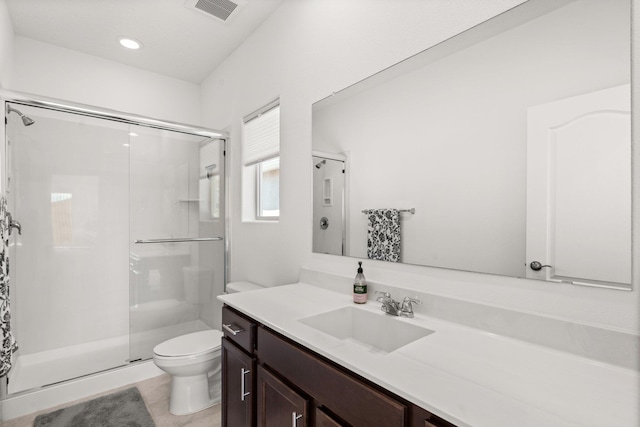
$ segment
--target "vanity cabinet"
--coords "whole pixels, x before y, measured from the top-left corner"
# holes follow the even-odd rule
[[[222,314],[223,334],[221,349],[222,379],[222,425],[232,427],[255,427],[255,409],[256,359],[253,355],[255,344],[255,335],[256,323],[232,310],[224,309]]]
[[[411,409],[412,409],[411,418],[411,422],[410,427],[456,427],[455,425],[450,423],[417,406],[413,405]]]
[[[316,408],[315,415],[316,427],[343,427],[343,424],[341,424],[326,413],[320,408]]]
[[[264,327],[260,327],[257,332],[258,340],[257,352],[260,363],[268,366],[309,395],[319,404],[325,407],[350,425],[361,426],[402,427],[406,425],[407,415],[407,405],[393,398],[338,368],[329,362],[321,359],[316,355]]]
[[[222,425],[228,427],[283,427],[456,427],[420,407],[410,403],[348,370],[230,308],[226,305],[223,309],[223,390]],[[247,393],[245,400],[241,400],[243,393]]]
[[[257,377],[257,406],[258,410],[257,423],[258,427],[280,427],[284,426],[303,427],[307,427],[311,425],[309,421],[309,410],[310,400],[300,394],[282,381],[268,370],[262,366],[258,366]]]

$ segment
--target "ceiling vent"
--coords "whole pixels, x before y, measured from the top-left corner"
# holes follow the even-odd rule
[[[231,17],[236,15],[241,5],[246,3],[246,0],[187,0],[185,3],[186,6],[193,9],[206,14],[219,20],[227,23]]]

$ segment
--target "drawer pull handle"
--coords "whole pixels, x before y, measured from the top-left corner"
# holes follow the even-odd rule
[[[245,401],[245,397],[249,396],[252,393],[244,391],[246,390],[245,382],[246,374],[247,374],[251,372],[250,370],[246,370],[243,368],[241,368],[241,401]]]
[[[235,336],[236,335],[239,333],[244,331],[244,329],[232,323],[228,324],[224,324],[222,325],[224,329],[230,333]]]
[[[301,418],[304,415],[298,414],[294,411],[292,414],[292,427],[297,427],[297,420]]]

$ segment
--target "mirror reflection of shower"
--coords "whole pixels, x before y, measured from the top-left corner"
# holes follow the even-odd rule
[[[9,114],[12,112],[14,112],[20,116],[24,125],[29,126],[35,123],[35,121],[29,117],[25,115],[20,111],[14,108],[12,108],[8,103],[6,107],[7,114]]]
[[[345,239],[346,235],[345,208],[344,203],[345,199],[346,183],[345,173],[346,167],[346,156],[341,154],[323,153],[315,152],[312,158],[312,163],[315,167],[313,171],[313,225],[313,248],[314,252],[338,255],[344,254],[347,243]]]

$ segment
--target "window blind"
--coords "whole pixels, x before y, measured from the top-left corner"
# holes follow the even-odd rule
[[[244,119],[244,147],[243,160],[245,166],[253,165],[263,161],[272,159],[279,156],[280,134],[280,113],[279,104],[274,105],[270,105],[249,116]]]

